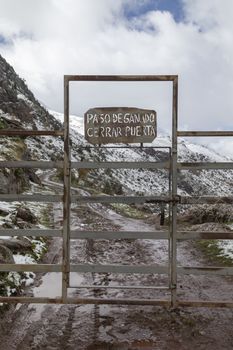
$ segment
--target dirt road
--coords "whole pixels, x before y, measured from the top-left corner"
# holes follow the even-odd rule
[[[17,305],[15,310],[11,309],[1,321],[0,349],[4,350],[75,349],[79,350],[92,349],[134,350],[139,349],[200,349],[211,350],[233,349],[232,327],[233,317],[233,311],[225,309],[181,309],[171,311],[161,307],[90,305]],[[141,264],[166,263],[168,253],[166,241],[138,240],[134,242],[118,240],[112,241],[91,241],[72,240],[71,245],[71,263],[89,262],[129,264]],[[170,294],[166,291],[144,290],[99,289],[98,285],[134,284],[151,286],[164,285],[168,284],[167,277],[154,275],[134,276],[103,274],[89,274],[83,275],[75,273],[71,275],[71,284],[75,285],[86,284],[96,284],[97,288],[93,291],[74,288],[70,289],[70,295],[108,297],[141,297],[168,298]],[[152,231],[155,227],[137,219],[129,219],[101,205],[73,207],[71,220],[73,228],[93,229]],[[229,300],[233,298],[232,281],[228,278],[195,276],[186,276],[179,280],[178,296],[188,300],[200,298],[204,300],[215,299]],[[61,284],[61,276],[57,273],[47,273],[36,280],[37,285],[27,292],[37,296],[60,296]],[[206,259],[195,250],[191,242],[179,244],[178,257],[180,265],[196,265],[206,263]],[[61,243],[60,239],[54,239],[51,244],[50,250],[47,256],[48,261],[58,262],[61,257]],[[58,227],[62,217],[61,207],[54,205],[54,224]]]

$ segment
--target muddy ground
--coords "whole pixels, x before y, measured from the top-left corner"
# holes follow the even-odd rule
[[[232,335],[233,313],[231,309],[182,309],[170,310],[162,307],[142,306],[78,305],[18,305],[9,309],[0,321],[0,349],[7,350],[45,349],[50,350],[60,349],[64,350],[105,349],[121,350],[154,349],[200,349],[207,350],[233,349],[233,339]],[[78,263],[147,264],[166,264],[168,257],[168,251],[167,242],[162,240],[158,241],[145,240],[127,241],[118,240],[112,241],[90,241],[71,240],[71,263]],[[169,291],[145,290],[100,289],[100,285],[121,285],[162,286],[168,284],[167,277],[162,275],[138,275],[88,274],[82,275],[74,272],[71,276],[71,285],[95,284],[96,288],[92,290],[73,288],[69,290],[70,296],[136,298],[158,298],[169,299]],[[73,206],[72,215],[72,228],[77,228],[85,230],[122,230],[151,231],[155,229],[155,225],[146,223],[142,220],[127,218],[111,209],[103,206],[93,204],[89,206]],[[195,276],[184,276],[178,280],[178,295],[180,299],[187,300],[232,300],[233,295],[231,278]],[[59,296],[61,291],[61,276],[57,273],[48,273],[37,277],[35,284],[30,290],[25,291],[28,295],[41,296]],[[205,265],[209,262],[195,247],[192,242],[179,243],[178,254],[179,265]],[[45,262],[59,262],[61,258],[61,239],[52,239],[49,252],[45,258]],[[56,204],[53,209],[54,223],[55,227],[59,227],[62,219],[62,211],[60,206]]]

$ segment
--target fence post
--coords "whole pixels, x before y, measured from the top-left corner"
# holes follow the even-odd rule
[[[62,266],[63,264],[62,275],[62,299],[64,304],[67,299],[67,290],[69,283],[70,258],[70,180],[71,176],[70,165],[70,151],[69,128],[69,81],[65,75],[64,78],[64,169],[64,181],[63,204],[63,259]]]

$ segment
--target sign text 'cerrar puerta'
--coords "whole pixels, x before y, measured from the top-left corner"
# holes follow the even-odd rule
[[[122,143],[148,143],[153,141],[157,135],[157,119],[156,112],[153,110],[134,108],[122,107],[114,107],[110,108],[104,107],[102,108],[96,108],[90,109],[84,114],[85,124],[85,139],[89,142],[93,144]]]

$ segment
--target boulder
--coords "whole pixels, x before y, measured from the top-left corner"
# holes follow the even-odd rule
[[[2,264],[6,263],[13,264],[14,262],[13,254],[10,249],[6,247],[6,246],[2,244],[4,242],[1,242],[0,247],[0,263]]]
[[[9,213],[10,212],[4,209],[0,208],[0,216],[7,216]],[[0,191],[0,193],[1,193],[1,192]]]
[[[18,217],[19,218],[23,220],[24,221],[31,223],[36,224],[38,220],[37,220],[36,216],[32,213],[30,209],[25,207],[26,208],[18,208],[16,215],[16,221]]]
[[[0,245],[3,246],[11,251],[11,252],[16,253],[20,252],[25,253],[26,251],[30,251],[32,250],[32,246],[30,241],[27,240],[22,238],[23,239],[10,238],[12,239],[2,240],[0,238]]]

